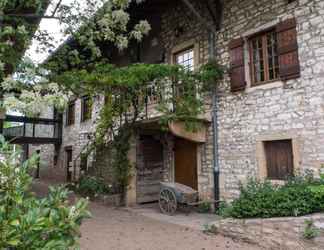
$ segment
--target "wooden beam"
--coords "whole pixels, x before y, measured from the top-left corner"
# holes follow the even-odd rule
[[[181,0],[191,11],[204,26],[211,32],[215,32],[215,27],[214,27],[208,23],[208,21],[202,16],[200,14],[195,8],[189,0]]]
[[[60,144],[62,140],[57,138],[46,138],[28,137],[11,137],[7,136],[9,137],[5,137],[8,142],[12,144]]]
[[[5,119],[5,121],[12,122],[28,123],[43,124],[56,125],[54,124],[60,123],[63,121],[59,119],[37,118],[32,118],[20,116],[17,116],[7,115]]]

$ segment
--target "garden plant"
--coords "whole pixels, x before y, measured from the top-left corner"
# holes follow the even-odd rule
[[[37,164],[38,156],[34,155],[28,160],[23,163],[20,162],[20,158],[21,152],[15,150],[0,136],[0,249],[13,250],[58,250],[77,249],[80,233],[79,229],[83,219],[87,218],[91,215],[87,210],[87,200],[81,199],[73,205],[69,205],[68,198],[68,191],[62,187],[50,188],[48,196],[41,198],[37,198],[31,191],[31,187],[32,179],[29,174],[29,170]]]

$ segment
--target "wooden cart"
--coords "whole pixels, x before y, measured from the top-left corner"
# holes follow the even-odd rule
[[[190,187],[184,185],[179,183],[175,183],[161,182],[161,186],[159,200],[159,205],[161,212],[165,214],[172,215],[176,212],[178,207],[181,206],[193,206],[198,205],[206,201],[199,201],[199,197],[198,192]]]

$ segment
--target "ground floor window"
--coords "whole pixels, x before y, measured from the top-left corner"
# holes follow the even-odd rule
[[[267,178],[273,180],[285,180],[289,177],[293,176],[294,172],[293,159],[293,155],[292,140],[278,140],[274,141],[265,141],[264,144],[266,162],[267,170]]]

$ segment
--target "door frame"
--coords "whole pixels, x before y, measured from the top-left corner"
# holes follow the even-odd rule
[[[201,160],[202,154],[201,156],[202,149],[201,151],[202,144],[196,143],[189,140],[188,141],[193,143],[196,144],[196,158],[197,184],[197,191],[200,191],[200,185],[199,185],[201,169],[202,163],[201,165]],[[171,180],[173,182],[175,182],[175,180],[176,172],[175,174],[176,169],[175,158],[175,151],[176,143],[175,143],[177,138],[185,140],[187,140],[179,137],[175,137],[174,136],[173,141],[172,160],[170,172]]]
[[[73,147],[71,146],[67,146],[64,148],[65,156],[65,162],[64,160],[65,164],[64,165],[66,173],[66,181],[68,182],[72,182],[73,180],[73,168],[71,172],[69,170],[69,168],[68,163],[69,165],[68,157],[68,153],[71,153],[71,161],[73,164]],[[70,172],[70,176],[71,175],[69,179],[69,172]]]
[[[142,137],[151,137],[156,141],[162,146],[161,150],[162,162],[162,171],[165,167],[165,156],[164,154],[165,146],[161,139],[156,139],[155,136],[162,136],[154,130],[144,130],[139,133],[138,134],[136,141],[136,165],[135,163],[136,174],[134,175],[135,179],[136,204],[139,204],[149,202],[154,202],[152,201],[147,201],[141,202],[140,199],[141,195],[139,195],[139,186],[140,184],[138,170],[139,159],[144,162],[145,154],[142,150],[142,146],[141,136]],[[141,156],[141,158],[139,158],[138,151],[139,152],[140,152],[142,151]],[[165,181],[163,180],[163,176],[162,174],[162,179],[159,181]]]

